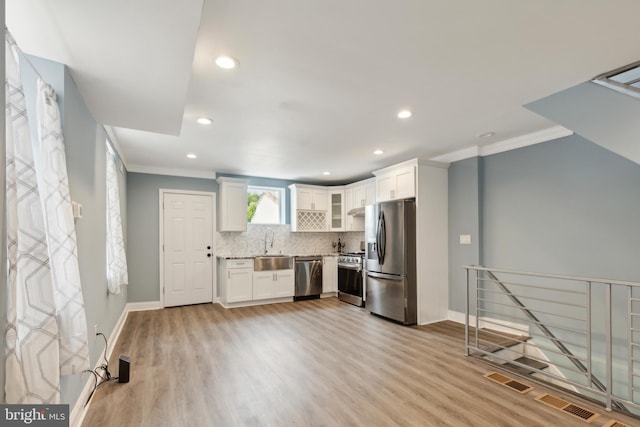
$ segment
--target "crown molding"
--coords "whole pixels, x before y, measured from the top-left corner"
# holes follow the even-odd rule
[[[486,156],[512,150],[552,140],[572,135],[574,132],[561,126],[556,126],[551,128],[550,128],[524,135],[497,142],[486,146],[480,147],[480,156]]]
[[[132,164],[127,167],[128,172],[162,175],[183,177],[192,178],[211,179],[216,180],[216,171],[211,171],[176,169],[157,167],[153,167],[141,165],[136,165]]]
[[[452,163],[461,160],[469,158],[476,157],[480,156],[479,147],[477,146],[467,148],[463,149],[435,157],[431,158],[431,160],[441,162]]]
[[[481,156],[487,156],[521,148],[572,135],[574,132],[561,126],[557,126],[497,142],[484,146],[474,146],[452,152],[431,158],[431,160],[450,163],[469,158]]]

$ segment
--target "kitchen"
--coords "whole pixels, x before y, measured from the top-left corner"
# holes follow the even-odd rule
[[[413,267],[413,309],[412,320],[396,319],[407,324],[426,323],[446,318],[447,279],[442,260],[446,259],[446,187],[446,164],[422,161],[416,159],[373,172],[373,178],[342,186],[327,186],[289,184],[288,191],[290,225],[265,225],[247,224],[245,213],[247,209],[246,195],[250,179],[220,176],[217,180],[219,187],[219,210],[216,254],[218,258],[218,295],[223,306],[234,307],[249,304],[286,301],[302,296],[290,289],[277,292],[278,273],[271,273],[276,286],[267,292],[259,292],[249,284],[249,276],[255,279],[263,273],[249,274],[253,267],[260,269],[253,258],[257,255],[285,255],[290,256],[315,255],[322,259],[323,271],[323,286],[315,291],[314,295],[337,296],[359,306],[365,306],[366,292],[364,285],[365,207],[378,202],[411,198],[417,202],[414,215],[422,220],[414,228],[428,234],[430,238],[419,240],[414,253],[420,253],[429,250],[432,255],[419,268]],[[415,305],[421,294],[424,301],[422,313],[417,313]],[[351,254],[335,260],[330,255]],[[293,258],[290,265],[280,272],[293,269]],[[429,207],[420,211],[420,202]],[[416,277],[425,277],[418,282]],[[314,217],[322,219],[310,221]]]

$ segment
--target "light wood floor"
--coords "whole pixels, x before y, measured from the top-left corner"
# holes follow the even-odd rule
[[[110,362],[116,372],[119,354],[129,355],[132,363],[131,381],[127,384],[105,384],[94,396],[83,426],[457,426],[584,426],[589,424],[534,401],[534,396],[544,391],[541,387],[524,396],[482,377],[493,369],[480,361],[464,356],[460,328],[450,322],[420,327],[404,327],[371,315],[364,310],[331,298],[226,310],[217,303],[130,313]],[[591,425],[601,426],[610,419],[602,407],[581,404],[603,415]],[[639,423],[616,414],[616,418],[633,426]]]

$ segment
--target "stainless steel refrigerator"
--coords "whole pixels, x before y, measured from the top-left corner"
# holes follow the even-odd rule
[[[416,268],[416,211],[414,198],[380,203],[367,206],[365,210],[365,271],[366,307],[370,312],[408,325],[417,323]]]

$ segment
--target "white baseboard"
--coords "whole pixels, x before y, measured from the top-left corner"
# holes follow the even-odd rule
[[[480,317],[478,326],[481,328],[485,328],[504,333],[520,333],[529,336],[529,326],[499,319]],[[448,310],[448,319],[457,323],[465,324],[465,313]],[[476,321],[475,316],[471,315],[469,317],[469,325],[475,327]]]
[[[421,326],[432,324],[448,320],[452,320],[448,318],[443,318],[441,319],[437,319],[424,322],[418,322],[418,325]],[[464,317],[462,321],[458,323],[464,323]]]
[[[153,310],[162,308],[159,301],[150,301],[152,302],[131,303],[127,303],[124,307],[122,312],[112,331],[108,336],[108,345],[106,351],[106,357],[109,359],[121,333],[129,313],[133,311]],[[80,427],[90,406],[91,402],[84,406],[84,402],[86,402],[93,389],[93,385],[95,380],[93,376],[89,376],[87,381],[70,413],[70,427]],[[93,369],[101,365],[103,360],[101,355]]]
[[[126,309],[128,312],[141,311],[151,310],[155,310],[163,308],[160,301],[147,301],[149,302],[144,302],[126,303]]]
[[[293,297],[284,297],[282,298],[277,298],[261,300],[256,300],[250,301],[225,303],[221,302],[219,304],[226,309],[255,306],[259,305],[263,305],[276,303],[293,302]]]

